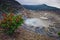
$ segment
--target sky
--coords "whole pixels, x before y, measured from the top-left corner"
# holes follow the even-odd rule
[[[37,5],[46,4],[46,5],[55,7],[60,8],[60,0],[15,0],[17,1],[23,5]]]

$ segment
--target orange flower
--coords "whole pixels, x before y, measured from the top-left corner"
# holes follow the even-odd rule
[[[2,16],[6,17],[7,16],[6,13],[3,13]]]
[[[8,20],[12,21],[13,20],[10,16],[8,19]]]
[[[10,21],[14,20],[12,19],[11,17]]]
[[[9,15],[7,19],[8,20],[12,21],[13,20],[11,16]]]
[[[10,16],[14,16],[14,13],[11,13]]]
[[[2,20],[2,23],[6,23],[6,20]]]
[[[7,17],[4,17],[4,20],[7,20]]]
[[[16,22],[20,21],[18,20],[20,19],[16,18]]]

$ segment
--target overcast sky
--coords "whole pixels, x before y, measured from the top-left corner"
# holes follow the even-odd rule
[[[17,1],[23,5],[39,5],[44,4],[55,7],[60,8],[60,0],[15,0]]]

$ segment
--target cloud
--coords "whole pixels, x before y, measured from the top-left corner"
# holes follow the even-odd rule
[[[37,5],[46,4],[46,5],[55,7],[60,8],[60,0],[15,0],[17,1],[23,5]]]

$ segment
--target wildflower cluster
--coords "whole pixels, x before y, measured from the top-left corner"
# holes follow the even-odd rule
[[[3,18],[0,22],[0,28],[1,26],[3,30],[4,29],[3,31],[8,34],[9,34],[9,35],[14,33],[14,32],[18,27],[22,25],[23,21],[23,19],[21,15],[14,15],[14,13],[6,14],[4,13],[2,14]]]

